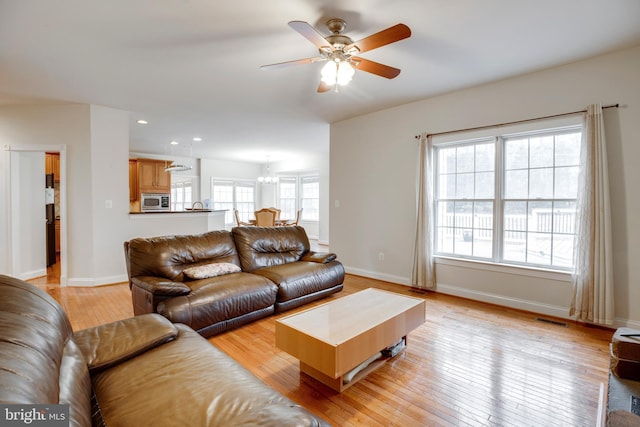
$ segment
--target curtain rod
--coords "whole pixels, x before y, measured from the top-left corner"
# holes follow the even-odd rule
[[[566,116],[571,115],[588,112],[584,109],[582,110],[552,115],[534,118],[515,121],[508,122],[497,124],[480,126],[462,129],[427,134],[427,138],[429,136],[443,135],[462,132],[486,129],[491,128],[523,123],[534,121],[547,119]],[[620,104],[616,103],[616,104],[607,105],[602,107],[603,109],[612,108],[618,108]],[[422,135],[415,135],[415,139],[420,139]]]

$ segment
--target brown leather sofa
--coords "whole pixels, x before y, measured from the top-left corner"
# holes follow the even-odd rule
[[[125,254],[135,315],[158,312],[173,322],[187,324],[204,336],[210,336],[272,314],[293,308],[343,290],[344,268],[333,253],[312,252],[304,227],[296,226],[280,227],[236,227],[231,231],[213,231],[203,234],[132,239],[124,244]],[[226,266],[235,267],[236,271],[204,278],[194,278],[189,272],[195,269],[205,269],[211,267]]]
[[[325,426],[329,424],[266,385],[232,359],[185,325],[173,324],[159,314],[149,314],[74,332],[63,310],[53,298],[39,288],[15,278],[0,275],[0,404],[66,404],[69,408],[69,426],[236,426],[240,425]]]

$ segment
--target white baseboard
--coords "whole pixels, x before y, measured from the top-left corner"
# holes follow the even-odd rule
[[[569,311],[569,307],[565,307],[552,305],[495,294],[481,292],[444,284],[438,283],[436,289],[437,292],[469,299],[498,305],[502,306],[531,312],[570,320]]]
[[[68,278],[67,282],[67,286],[74,287],[93,287],[113,284],[117,283],[128,282],[128,275],[115,275],[113,276],[108,276],[96,278],[82,278],[72,277]]]
[[[411,286],[411,281],[409,278],[387,274],[361,269],[345,266],[345,271],[350,274],[376,279],[393,283],[400,284],[407,286]]]
[[[18,278],[25,281],[28,280],[40,277],[45,276],[47,275],[47,271],[46,268],[44,269],[39,269],[28,272],[22,273],[18,276]]]

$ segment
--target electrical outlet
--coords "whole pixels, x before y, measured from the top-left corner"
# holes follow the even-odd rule
[[[340,206],[340,201],[336,199],[334,202],[334,204],[335,208],[339,208]]]
[[[112,200],[105,200],[105,208],[110,209],[113,207]]]
[[[385,256],[384,252],[379,252],[378,257],[379,261],[384,261],[385,257]]]

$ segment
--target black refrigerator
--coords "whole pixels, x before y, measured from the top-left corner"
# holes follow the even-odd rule
[[[48,267],[56,263],[56,254],[55,211],[54,180],[54,173],[44,175],[46,176],[45,188],[45,200],[46,222],[46,265]]]

